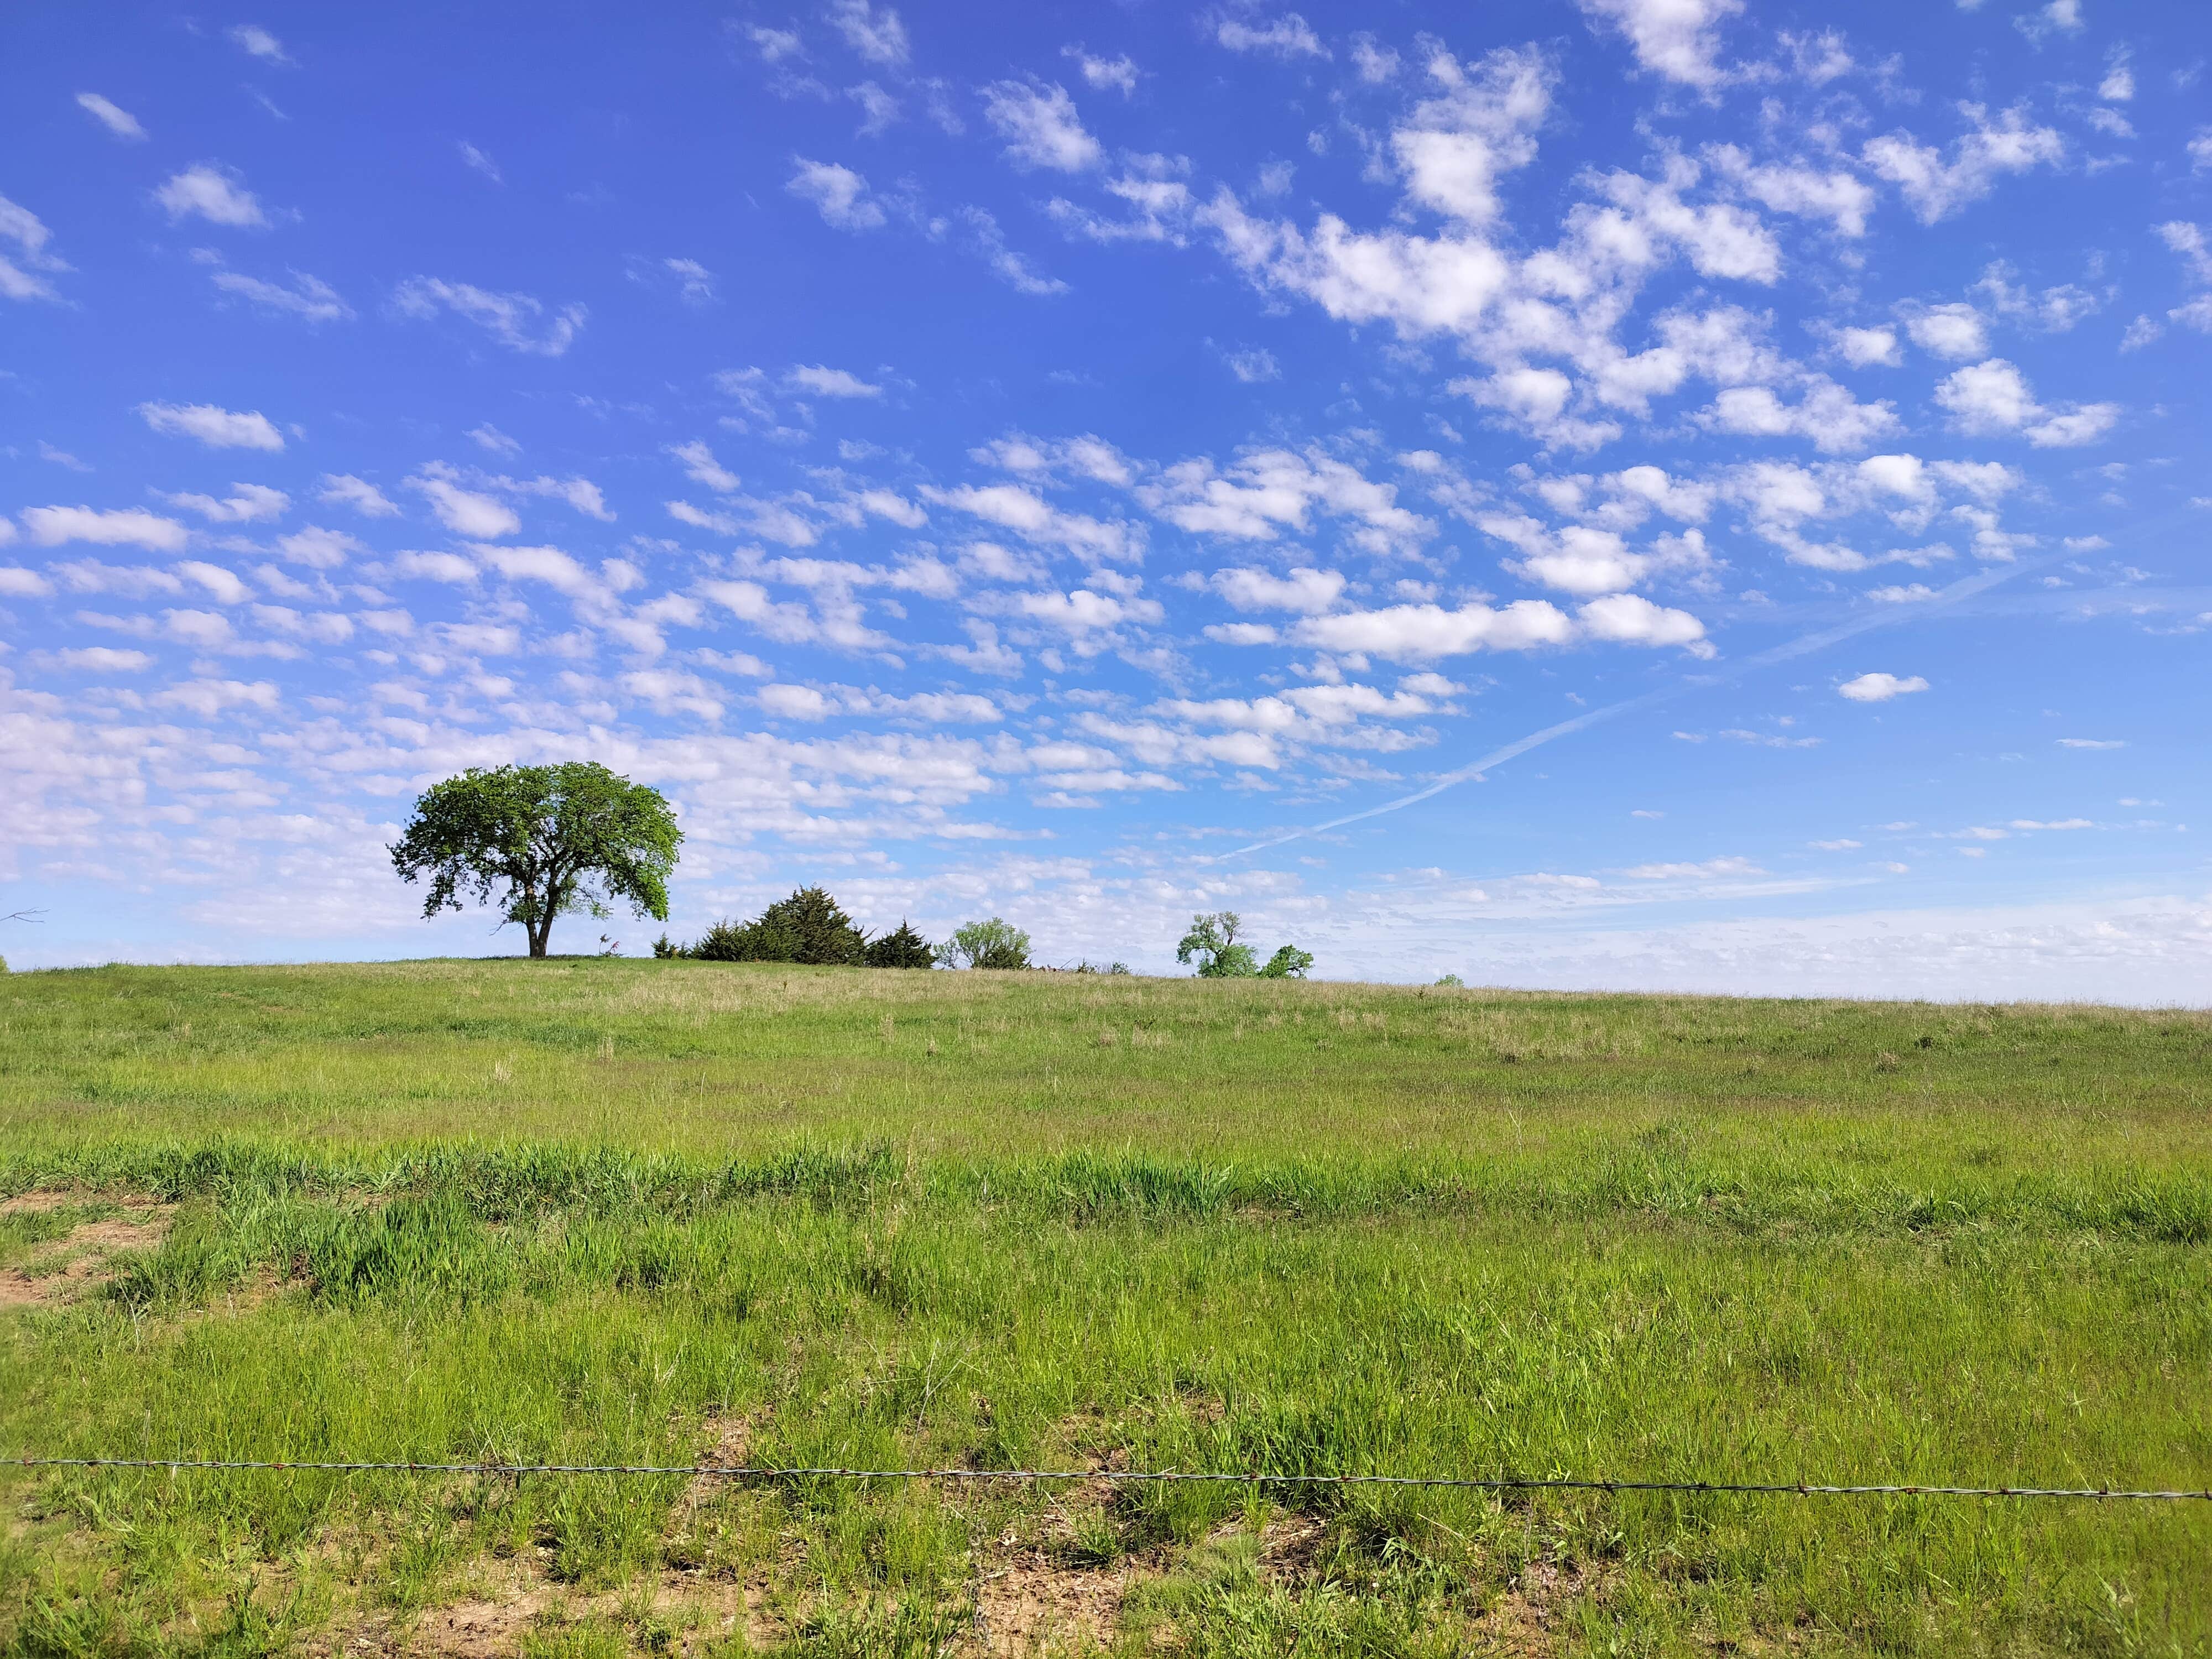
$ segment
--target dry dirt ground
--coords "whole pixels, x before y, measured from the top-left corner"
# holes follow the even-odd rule
[[[104,1285],[112,1275],[113,1255],[151,1249],[161,1243],[173,1217],[175,1206],[142,1194],[117,1195],[66,1192],[33,1192],[0,1201],[0,1215],[42,1213],[77,1207],[120,1212],[77,1224],[62,1237],[36,1247],[24,1261],[0,1268],[0,1307],[53,1307],[76,1300]]]

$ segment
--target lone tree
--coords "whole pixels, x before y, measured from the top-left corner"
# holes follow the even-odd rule
[[[1287,943],[1278,949],[1263,966],[1253,946],[1242,941],[1243,919],[1237,912],[1225,912],[1194,915],[1191,928],[1178,945],[1177,961],[1188,963],[1196,957],[1198,977],[1227,977],[1304,978],[1314,962],[1312,954]]]
[[[903,919],[896,930],[885,933],[867,943],[865,954],[868,965],[878,968],[910,969],[928,969],[937,963],[937,949]]]
[[[627,902],[637,914],[666,921],[666,881],[683,838],[667,800],[656,789],[631,782],[595,763],[473,769],[434,786],[420,798],[401,842],[389,848],[397,873],[410,883],[430,877],[423,915],[464,908],[463,898],[500,906],[506,921],[525,926],[532,958],[545,957],[551,924],[562,914],[580,910],[604,918],[615,901]]]
[[[939,948],[939,957],[950,965],[964,965],[970,969],[1010,970],[1028,969],[1030,935],[995,916],[985,921],[972,922],[957,929],[949,941]]]

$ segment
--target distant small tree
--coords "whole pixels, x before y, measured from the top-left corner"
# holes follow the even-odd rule
[[[971,922],[956,930],[951,939],[940,950],[940,957],[949,964],[983,969],[1022,969],[1029,968],[1030,935],[996,916],[984,921]]]
[[[1188,964],[1195,958],[1199,977],[1252,977],[1260,972],[1256,957],[1252,946],[1239,941],[1243,922],[1237,912],[1225,912],[1194,915],[1192,927],[1177,946],[1177,961]]]
[[[867,942],[864,957],[869,966],[887,969],[926,969],[936,965],[937,949],[903,919],[898,928]]]
[[[1286,943],[1278,950],[1265,965],[1259,969],[1259,977],[1304,979],[1315,961],[1314,955]]]
[[[648,786],[635,784],[595,763],[474,769],[434,785],[420,797],[400,842],[388,848],[396,872],[409,883],[429,877],[425,920],[443,909],[461,910],[464,898],[499,906],[505,921],[524,926],[532,958],[546,957],[551,924],[560,915],[580,910],[605,918],[617,901],[661,921],[667,916],[666,880],[677,860],[682,835],[666,798]]]

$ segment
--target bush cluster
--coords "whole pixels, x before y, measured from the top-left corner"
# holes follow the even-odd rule
[[[1196,957],[1198,977],[1226,977],[1303,978],[1314,963],[1313,955],[1288,943],[1279,947],[1263,966],[1254,947],[1240,939],[1243,920],[1237,912],[1225,912],[1194,915],[1192,927],[1177,946],[1177,961],[1188,964]]]
[[[898,927],[870,939],[826,890],[817,885],[801,889],[768,907],[759,916],[746,921],[726,920],[716,923],[690,945],[678,945],[664,936],[653,946],[656,957],[732,962],[766,962],[820,965],[860,965],[895,969],[930,968],[938,959],[938,950],[903,919]]]

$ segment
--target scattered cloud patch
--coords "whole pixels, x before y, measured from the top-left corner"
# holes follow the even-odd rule
[[[149,402],[138,404],[137,411],[150,428],[163,434],[190,437],[211,448],[245,448],[278,453],[285,447],[284,439],[272,422],[258,411],[233,411],[211,404],[179,404]]]
[[[1865,672],[1838,686],[1838,694],[1849,700],[1864,702],[1886,702],[1899,696],[1926,691],[1929,689],[1929,683],[1920,676],[1901,677],[1886,672]]]

